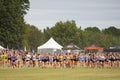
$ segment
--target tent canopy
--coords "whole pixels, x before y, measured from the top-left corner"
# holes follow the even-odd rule
[[[106,52],[120,52],[120,47],[116,45],[113,45],[109,47],[104,50]]]
[[[79,50],[80,48],[74,44],[72,43],[69,44],[61,49],[65,50]]]
[[[5,48],[0,45],[0,49],[4,49]]]
[[[39,49],[62,49],[62,46],[59,44],[51,37],[47,42],[42,45],[37,48]]]
[[[85,50],[103,50],[103,48],[101,47],[99,47],[93,44],[94,45],[88,46],[90,47],[85,47]]]

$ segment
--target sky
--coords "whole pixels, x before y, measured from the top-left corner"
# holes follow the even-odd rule
[[[25,22],[31,24],[31,25],[35,25],[38,29],[42,30],[46,28],[46,27],[50,27],[50,28],[54,26],[57,22],[62,21],[64,22],[68,20],[75,20],[77,26],[80,27],[80,25],[82,29],[84,29],[88,27],[95,27],[95,26],[102,30],[103,29],[107,28],[111,26],[116,26],[114,27],[120,28],[120,0],[30,0],[30,8],[26,15],[25,16]]]

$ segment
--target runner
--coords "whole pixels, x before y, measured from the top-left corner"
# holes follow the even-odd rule
[[[59,60],[60,68],[63,68],[64,67],[63,62],[63,55],[61,53],[59,56]]]
[[[66,66],[67,68],[71,68],[70,63],[71,63],[71,59],[69,53],[67,53],[66,56]]]
[[[101,65],[101,68],[104,68],[105,58],[104,54],[102,53],[100,56],[99,61]]]
[[[96,67],[97,58],[94,52],[92,55],[92,62],[91,67],[94,68]]]
[[[32,66],[35,67],[36,65],[36,55],[37,54],[33,53],[31,59],[32,57]]]
[[[17,62],[16,60],[17,64],[18,69],[20,66],[21,60],[21,56],[18,52],[17,54]]]
[[[80,67],[84,67],[85,57],[83,53],[80,53],[79,55],[79,59]]]
[[[7,55],[5,51],[2,51],[2,55],[3,63],[3,67],[5,67],[7,63]]]
[[[55,53],[53,57],[53,67],[56,68],[57,68],[58,59],[57,58],[57,54]]]
[[[7,54],[8,54],[8,60],[7,58],[8,67],[12,66],[11,65],[11,54],[13,54],[9,51]]]
[[[38,54],[38,66],[41,67],[43,66],[43,55],[42,54]]]
[[[77,67],[77,62],[78,64],[79,59],[77,54],[73,54],[73,68],[76,67]]]
[[[17,59],[15,53],[13,53],[11,57],[12,66],[13,68],[17,67],[16,62]]]
[[[87,68],[90,67],[90,56],[89,55],[91,54],[85,54],[85,64]]]
[[[22,67],[24,67],[26,63],[26,56],[24,52],[21,56],[22,58]]]
[[[26,63],[27,67],[30,67],[31,63],[31,56],[29,51],[26,56]]]

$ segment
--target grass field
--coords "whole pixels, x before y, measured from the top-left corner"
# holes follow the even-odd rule
[[[43,69],[39,68],[21,68],[17,69],[19,68],[14,69],[10,68],[0,68],[0,80],[120,80],[120,68],[116,69],[99,69],[83,68],[76,68],[72,69],[64,68],[62,69],[58,68],[60,69],[47,68]]]

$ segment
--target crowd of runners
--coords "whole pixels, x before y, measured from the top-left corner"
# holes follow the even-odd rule
[[[56,53],[52,54],[48,53],[37,53],[30,51],[24,51],[20,50],[22,51],[14,50],[0,50],[0,67],[10,67],[15,68],[30,67],[34,67],[47,68],[51,67],[52,68],[73,68],[78,67],[95,68],[119,68],[120,58],[120,53],[118,52],[100,53],[78,53],[80,54],[74,53],[62,53],[60,54]]]

